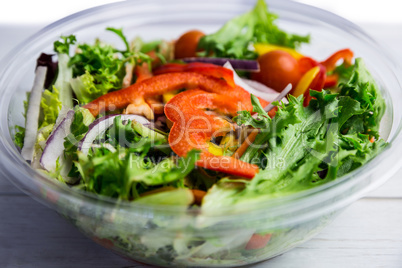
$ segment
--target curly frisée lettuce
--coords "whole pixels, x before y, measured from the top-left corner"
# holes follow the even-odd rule
[[[122,82],[125,75],[125,63],[139,64],[150,61],[150,57],[142,52],[131,50],[129,44],[121,29],[107,28],[107,30],[117,34],[122,40],[125,46],[124,50],[117,49],[111,45],[104,43],[97,39],[93,45],[85,44],[79,44],[77,47],[77,53],[70,58],[69,65],[72,67],[74,79],[70,80],[74,92],[78,100],[82,103],[87,103],[105,94],[110,91],[122,88]]]
[[[151,148],[153,144],[147,137],[141,137],[132,127],[130,122],[123,123],[120,117],[115,117],[113,126],[105,135],[109,143],[116,150],[111,150],[107,147],[102,145],[98,148],[95,148],[87,155],[81,152],[77,153],[78,158],[75,165],[82,178],[80,187],[87,191],[124,200],[132,200],[140,198],[141,195],[150,190],[161,187],[185,188],[184,179],[194,168],[198,155],[197,151],[192,151],[184,158],[175,159],[164,155],[155,155]],[[136,143],[134,147],[129,146],[125,147],[119,144],[131,144]]]
[[[62,107],[62,103],[59,99],[59,91],[54,86],[53,91],[47,90],[46,90],[42,93],[42,97],[40,105],[43,117],[41,121],[42,121],[39,128],[41,128],[55,123],[59,113]]]
[[[385,108],[385,103],[378,89],[374,79],[366,68],[362,60],[361,59],[357,59],[351,76],[348,82],[341,85],[341,90],[340,94],[344,96],[349,96],[360,103],[363,112],[361,114],[354,116],[352,120],[351,119],[343,129],[349,133],[357,133],[361,132],[379,138],[379,132],[380,122],[384,114]]]
[[[39,129],[54,124],[62,107],[71,108],[76,104],[80,104],[87,103],[96,98],[112,90],[120,89],[125,73],[125,64],[141,64],[150,60],[149,56],[139,51],[138,48],[130,48],[126,38],[121,29],[107,28],[107,30],[112,32],[119,36],[125,45],[125,50],[115,49],[112,45],[106,44],[97,40],[94,45],[84,44],[76,45],[77,40],[74,35],[62,36],[53,45],[53,49],[57,54],[58,61],[54,62],[52,55],[42,53],[37,62],[37,66],[45,66],[48,70],[40,104]],[[18,127],[15,140],[18,147],[22,148],[25,134],[25,129]],[[29,100],[24,103],[26,107],[24,117],[29,104]],[[75,47],[75,54],[71,57],[70,55]]]
[[[202,52],[197,53],[201,56],[244,59],[256,59],[257,55],[254,50],[249,47],[256,43],[261,43],[277,45],[292,48],[296,48],[302,43],[309,43],[309,36],[304,36],[289,34],[279,28],[274,22],[277,18],[277,15],[270,13],[264,0],[258,0],[254,9],[244,14],[230,20],[220,29],[215,33],[204,36],[199,42],[198,47]]]
[[[233,120],[238,124],[248,125],[261,130],[253,143],[242,156],[242,160],[259,165],[261,171],[251,180],[240,181],[225,177],[212,187],[204,199],[203,209],[210,212],[219,211],[219,207],[230,207],[235,204],[255,202],[299,192],[325,183],[352,171],[361,166],[374,157],[386,146],[386,142],[381,139],[374,140],[378,135],[379,123],[385,109],[385,103],[379,93],[378,87],[365,67],[361,59],[356,59],[350,79],[347,83],[340,85],[340,92],[334,94],[327,91],[318,92],[311,89],[310,93],[313,98],[308,107],[303,107],[303,96],[296,98],[290,95],[288,104],[277,102],[278,110],[275,117],[271,119],[261,106],[257,98],[252,95],[253,111],[258,112],[258,118],[253,118],[249,112],[243,111]],[[231,187],[233,182],[237,182],[236,187]]]

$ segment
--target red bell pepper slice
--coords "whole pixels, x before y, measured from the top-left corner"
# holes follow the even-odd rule
[[[220,136],[232,130],[233,126],[228,122],[214,115],[208,114],[203,110],[206,108],[212,109],[225,114],[236,115],[239,108],[251,111],[252,107],[249,94],[243,88],[237,87],[224,94],[211,93],[198,89],[188,90],[178,94],[169,101],[165,107],[165,114],[169,120],[173,122],[168,139],[171,148],[178,156],[184,156],[193,149],[201,150],[201,155],[196,165],[209,169],[226,173],[251,179],[257,174],[259,170],[257,166],[228,156],[215,156],[208,151],[208,143],[213,136]],[[248,95],[248,98],[241,98],[246,95]]]
[[[309,89],[311,89],[317,91],[321,91],[324,87],[326,79],[326,70],[324,66],[318,63],[317,66],[319,66],[320,70],[318,74],[311,83]],[[312,98],[310,95],[310,91],[308,89],[304,94],[304,101],[303,105],[306,106],[308,106]]]
[[[326,80],[325,78],[324,88],[328,88],[336,86],[338,82],[338,75],[336,74],[330,74],[332,75],[327,75]]]
[[[211,92],[232,92],[233,88],[224,81],[224,80],[214,77],[192,72],[180,72],[178,73],[170,73],[158,75],[134,84],[126,88],[116,91],[107,93],[84,106],[86,108],[95,116],[102,112],[118,109],[122,109],[139,99],[146,97],[162,95],[164,93],[185,88],[189,89],[198,88]],[[243,98],[248,96],[248,100],[250,100],[248,92],[242,94]]]
[[[337,65],[337,62],[342,59],[344,59],[343,60],[345,64],[350,66],[352,63],[352,61],[354,53],[349,49],[344,49],[337,51],[324,61],[321,62],[322,65],[326,68],[327,72],[330,72],[334,70]]]
[[[318,62],[310,57],[303,57],[298,60],[299,70],[302,75],[311,69],[318,65]]]
[[[136,65],[134,70],[136,77],[136,83],[138,83],[142,81],[150,78],[153,77],[153,74],[148,64],[144,62],[140,65]]]
[[[136,79],[136,83],[138,83],[145,80],[150,78],[153,77],[153,74],[149,67],[150,66],[146,63],[142,63],[141,65],[136,65],[135,70]],[[150,96],[145,98],[145,102],[149,105],[155,114],[163,114],[164,110],[164,106],[159,96]]]
[[[234,87],[235,85],[232,70],[214,64],[197,62],[193,62],[191,63],[185,64],[171,63],[163,65],[157,68],[153,71],[155,75],[163,74],[167,73],[184,72],[194,72],[219,78],[223,78],[230,86]]]
[[[303,57],[298,60],[299,65],[299,68],[302,73],[306,73],[308,71],[312,68],[319,66],[320,70],[316,77],[314,79],[311,83],[309,87],[304,93],[304,101],[303,105],[307,107],[309,103],[312,98],[309,93],[309,89],[315,90],[317,91],[321,91],[324,87],[326,79],[326,73],[327,71],[325,67],[320,63],[309,57]]]
[[[310,69],[316,66],[320,66],[320,71],[319,75],[312,83],[310,87],[312,89],[320,91],[322,88],[326,88],[336,86],[338,81],[338,75],[334,74],[327,76],[326,73],[333,71],[336,67],[339,60],[343,60],[344,64],[347,66],[351,66],[354,53],[349,49],[343,49],[336,52],[329,57],[325,61],[318,62],[313,59],[309,57],[304,57],[298,60],[300,72],[303,73],[307,72]]]

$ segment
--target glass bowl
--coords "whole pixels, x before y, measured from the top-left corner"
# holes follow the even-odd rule
[[[299,3],[279,0],[268,2],[270,9],[279,15],[278,26],[293,33],[311,34],[311,44],[302,47],[302,52],[317,59],[324,59],[335,51],[346,47],[352,49],[358,57],[362,57],[377,81],[387,105],[387,109],[381,127],[381,135],[390,145],[379,155],[364,166],[330,183],[299,193],[246,207],[239,210],[222,209],[216,214],[207,214],[199,209],[189,209],[181,207],[140,205],[127,202],[121,202],[73,190],[34,170],[23,160],[12,140],[15,125],[24,125],[23,113],[23,101],[33,82],[35,62],[41,52],[52,53],[52,43],[62,35],[75,34],[79,42],[91,42],[98,37],[111,43],[121,44],[115,36],[105,31],[106,27],[123,27],[126,35],[130,37],[140,36],[146,40],[162,38],[173,39],[189,29],[201,29],[207,32],[215,31],[227,20],[252,8],[254,1],[229,0],[217,1],[210,0],[198,1],[172,0],[168,2],[160,0],[122,2],[90,9],[65,18],[41,30],[12,51],[0,65],[0,151],[1,155],[0,168],[2,174],[35,199],[57,211],[95,241],[129,259],[162,266],[202,266],[233,267],[257,262],[277,256],[309,239],[332,221],[334,217],[348,205],[384,182],[400,168],[402,159],[398,155],[402,150],[401,124],[402,106],[396,102],[402,99],[400,80],[396,74],[400,71],[388,54],[371,38],[355,25],[331,13]],[[263,249],[245,250],[246,243],[255,234],[271,236],[271,240]]]

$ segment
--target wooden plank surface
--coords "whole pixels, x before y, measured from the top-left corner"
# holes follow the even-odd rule
[[[356,202],[345,210],[336,220],[321,233],[310,241],[298,247],[291,251],[266,262],[250,266],[257,268],[268,267],[272,268],[289,267],[325,267],[357,267],[401,267],[402,261],[402,229],[399,225],[402,221],[402,199],[376,199],[366,198]],[[142,265],[128,261],[99,246],[84,236],[57,214],[26,196],[0,196],[0,213],[2,217],[0,224],[0,267],[39,267],[43,268],[52,267],[100,267],[104,268],[121,267],[142,267]]]
[[[23,267],[25,268],[36,267],[44,268],[59,267],[127,267],[133,264],[96,244],[83,235],[55,212],[45,207],[27,196],[10,195],[12,196],[0,196],[0,215],[2,215],[0,222],[0,267]]]
[[[281,256],[259,266],[259,268],[266,267],[285,267],[289,268],[298,267],[321,267],[330,268],[345,267],[349,268],[372,267],[389,267],[398,268],[402,267],[402,229],[400,225],[402,221],[402,199],[385,199],[383,200],[366,198],[356,202],[345,210],[331,225],[309,242]]]

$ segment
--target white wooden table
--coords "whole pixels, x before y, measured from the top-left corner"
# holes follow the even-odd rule
[[[340,267],[344,268],[361,267],[367,268],[376,267],[394,268],[402,267],[402,176],[398,174],[383,186],[366,197],[356,202],[345,210],[335,221],[320,234],[308,242],[287,253],[251,267],[290,268],[294,267],[325,268]],[[0,177],[0,268],[11,268],[18,267],[29,268],[34,267],[43,268],[84,267],[113,268],[143,267],[145,266],[125,260],[96,244],[85,237],[53,211],[36,202],[13,186],[6,178]],[[398,50],[402,41],[402,25],[365,25],[366,30],[391,49]],[[0,58],[17,43],[37,29],[39,26],[17,27],[0,25]],[[402,60],[402,54],[400,50],[398,56]]]

